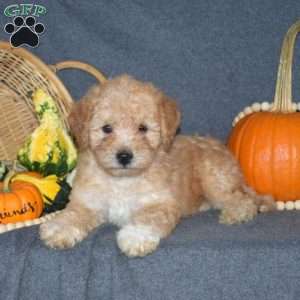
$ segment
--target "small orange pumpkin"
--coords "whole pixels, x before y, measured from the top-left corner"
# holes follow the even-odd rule
[[[10,183],[11,178],[13,177],[15,173],[14,171],[10,171],[5,178],[4,182],[0,182],[0,202],[0,224],[14,223],[23,221],[30,220],[40,217],[43,211],[43,200],[41,195],[38,189],[33,185],[29,183],[21,181],[17,181]]]
[[[297,104],[292,102],[292,94],[291,90],[292,78],[292,61],[295,39],[300,29],[300,20],[290,28],[285,37],[282,48],[278,73],[276,89],[274,101],[272,104],[264,103],[260,107],[260,104],[256,103],[245,109],[238,119],[236,124],[229,137],[228,146],[239,161],[247,182],[251,186],[259,193],[273,195],[276,200],[285,202],[300,199],[300,112],[297,111]]]

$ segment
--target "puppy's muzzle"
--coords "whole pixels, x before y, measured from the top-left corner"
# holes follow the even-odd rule
[[[116,154],[116,158],[119,164],[125,167],[130,164],[133,158],[133,153],[129,150],[121,150]]]

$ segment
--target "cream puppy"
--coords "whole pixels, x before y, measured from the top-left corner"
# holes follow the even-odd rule
[[[40,227],[40,236],[49,247],[58,248],[72,247],[86,237],[90,231],[104,223],[108,222],[118,225],[120,229],[117,234],[117,243],[122,252],[129,256],[145,256],[157,248],[161,239],[169,235],[181,218],[212,208],[220,210],[220,222],[228,224],[233,224],[251,220],[260,211],[268,211],[275,207],[272,198],[259,196],[246,186],[238,164],[224,145],[211,138],[176,135],[180,120],[180,113],[175,102],[169,98],[151,84],[138,81],[127,75],[121,75],[100,86],[93,87],[82,100],[75,104],[69,118],[71,128],[80,150],[80,155],[69,204],[63,212],[53,219]]]

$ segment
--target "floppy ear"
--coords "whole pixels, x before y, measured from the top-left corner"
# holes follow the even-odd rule
[[[161,99],[160,112],[161,132],[162,142],[165,152],[169,151],[177,130],[180,124],[181,115],[177,105],[175,101],[168,97],[164,95]]]
[[[70,126],[71,133],[75,138],[76,144],[81,151],[86,149],[89,145],[89,124],[95,104],[94,98],[99,94],[100,88],[99,86],[92,86],[87,93],[80,101],[74,103],[70,113],[68,117],[68,122]]]

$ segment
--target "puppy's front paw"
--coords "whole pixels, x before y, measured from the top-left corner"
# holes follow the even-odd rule
[[[150,226],[140,225],[127,225],[120,230],[117,235],[117,242],[119,247],[123,253],[130,257],[142,257],[153,252],[157,248],[159,244],[160,238],[154,231]]]
[[[41,225],[40,228],[40,237],[48,247],[58,249],[62,249],[69,248],[73,247],[76,243],[80,242],[86,235],[84,231],[74,225],[70,224],[66,224],[55,219]]]

